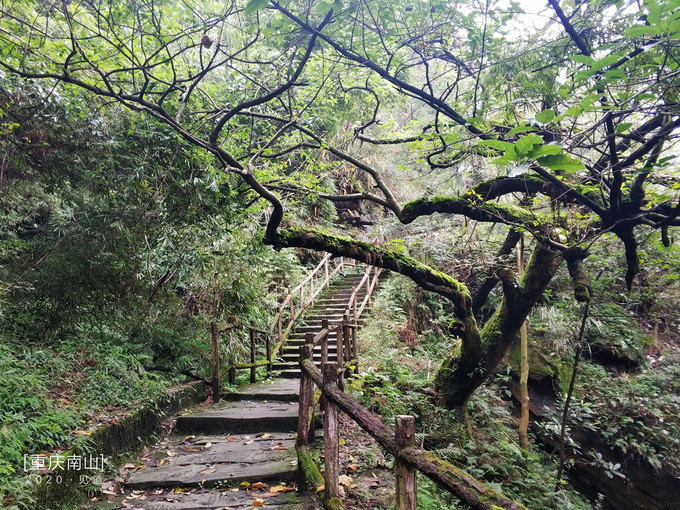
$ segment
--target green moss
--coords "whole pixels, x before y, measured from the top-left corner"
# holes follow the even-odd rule
[[[452,299],[457,306],[463,305],[466,309],[471,302],[471,295],[466,285],[446,274],[422,263],[407,255],[344,236],[327,233],[319,230],[292,227],[279,232],[279,241],[281,245],[306,247],[311,249],[322,250],[341,255],[351,257],[371,265],[387,268],[401,273],[413,279],[417,283],[422,284],[424,280],[434,286],[443,288],[439,291],[435,288],[428,288]]]
[[[315,458],[313,452],[306,447],[302,446],[297,447],[299,475],[302,490],[311,492],[315,492],[320,487],[324,485],[324,479],[319,469]]]

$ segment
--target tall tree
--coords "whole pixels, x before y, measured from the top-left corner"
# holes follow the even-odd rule
[[[68,2],[52,4],[18,0],[3,4],[0,66],[14,75],[79,87],[155,118],[171,127],[189,142],[213,155],[225,173],[237,175],[268,208],[263,240],[276,248],[303,247],[347,256],[396,271],[450,300],[457,318],[450,331],[461,341],[443,364],[436,381],[443,401],[449,408],[462,406],[498,363],[562,262],[566,261],[579,302],[590,299],[586,262],[589,247],[607,233],[619,237],[626,255],[625,281],[630,288],[640,267],[636,237],[642,229],[659,231],[667,244],[670,228],[680,224],[673,150],[679,126],[677,80],[679,22],[675,2],[651,0],[637,10],[620,2],[596,1],[573,5],[551,0],[540,27],[532,31],[519,5],[504,8],[491,1],[458,3],[373,0],[307,2],[252,0],[246,2]],[[473,312],[488,294],[488,283],[477,295],[457,279],[401,253],[374,244],[321,231],[295,217],[294,212],[305,206],[300,197],[312,193],[320,202],[371,202],[406,225],[436,213],[487,223],[499,223],[534,237],[534,249],[521,280],[505,267],[488,276],[503,288],[503,301],[482,327]],[[410,201],[393,185],[390,174],[366,157],[357,144],[406,148],[401,165],[410,176],[427,172],[444,177],[464,173],[471,186],[455,191],[441,185]],[[364,174],[364,187],[346,194],[323,182],[331,160]],[[421,111],[411,122],[385,122],[400,95]],[[509,234],[506,252],[512,251],[518,237]],[[346,112],[364,117],[349,123]]]

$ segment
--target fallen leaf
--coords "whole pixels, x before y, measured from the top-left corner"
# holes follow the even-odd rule
[[[176,488],[172,491],[175,493],[180,494],[184,493],[184,489],[182,488]]]
[[[132,463],[126,463],[124,466],[125,469],[132,469],[136,468],[136,465]]]
[[[199,474],[211,474],[216,472],[216,468],[209,468],[199,472],[201,473]]]
[[[166,452],[169,457],[174,457],[178,456],[178,453],[170,450],[167,450]]]
[[[229,435],[225,436],[227,440],[231,442],[240,441],[240,439],[238,436],[234,436]]]
[[[255,441],[252,439],[251,440],[245,441],[244,444],[247,445],[251,444]]]
[[[196,438],[195,437],[195,435],[188,435],[190,436],[186,436],[184,439],[184,440],[188,440]]]
[[[339,440],[339,445],[343,446],[344,444],[345,446],[345,440],[341,438]]]
[[[270,488],[270,492],[273,493],[280,493],[293,492],[297,490],[293,487],[285,487],[281,485],[278,486]]]
[[[245,481],[240,483],[240,486],[246,488],[250,488],[251,486],[250,482]]]
[[[86,436],[90,436],[92,435],[92,431],[85,431],[79,430],[75,430],[72,432],[76,435]]]
[[[351,464],[347,466],[346,467],[346,471],[349,473],[353,473],[357,471],[359,467],[359,464]]]
[[[206,444],[205,442],[204,449],[207,449],[211,447],[213,445],[209,442],[207,442]]]
[[[271,436],[271,434],[263,432],[261,432],[255,435],[257,436],[255,437],[260,438],[270,438]]]
[[[253,483],[251,486],[251,488],[256,489],[263,489],[268,487],[268,485],[264,483],[260,482],[256,482],[258,483]]]
[[[317,493],[321,492],[325,490],[325,485],[320,485],[322,486],[317,487],[316,491]]]
[[[187,449],[183,449],[187,452],[200,452],[201,450],[197,448],[185,448]]]
[[[296,460],[294,460],[289,463],[292,466],[296,466],[298,465],[298,461]]]
[[[350,489],[353,485],[352,480],[349,476],[345,475],[340,475],[338,479],[339,480],[339,484],[344,486]]]
[[[257,500],[253,502],[251,506],[256,507],[264,507],[264,502],[265,501]]]
[[[277,446],[271,447],[270,450],[289,450],[289,448],[278,445]]]

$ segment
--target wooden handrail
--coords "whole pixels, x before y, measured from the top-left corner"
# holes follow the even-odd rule
[[[327,363],[323,372],[316,367],[311,358],[314,346],[307,344],[301,347],[301,371],[299,413],[298,446],[306,446],[313,437],[310,428],[312,423],[311,414],[313,407],[313,382],[320,388],[324,397],[335,405],[360,426],[401,463],[416,469],[439,485],[467,503],[474,510],[491,510],[500,508],[510,510],[527,510],[525,506],[513,501],[455,466],[437,457],[432,453],[416,449],[411,446],[402,447],[397,439],[394,431],[387,426],[375,415],[362,406],[350,396],[341,391],[335,382],[332,382],[327,374],[332,373],[337,364]],[[337,429],[324,429],[324,441],[328,444],[338,444],[339,436],[330,433]],[[336,495],[334,488],[337,484],[337,478],[326,478],[326,491],[331,487],[331,494]],[[397,499],[415,504],[415,485],[408,498]],[[413,506],[398,506],[396,510],[404,510]],[[326,472],[337,472],[326,465]],[[407,490],[400,486],[399,490]]]
[[[330,264],[334,257],[330,253],[325,255],[316,267],[308,273],[298,285],[288,291],[287,295],[281,303],[274,318],[267,331],[251,327],[251,354],[249,363],[238,363],[232,362],[221,368],[221,372],[228,371],[230,384],[234,382],[234,374],[236,369],[251,369],[251,382],[254,378],[254,371],[256,367],[265,366],[270,370],[276,357],[290,334],[295,331],[296,322],[308,307],[313,304],[317,296],[327,287],[334,276],[344,269],[345,263],[343,257],[339,257],[336,266],[331,269]],[[254,339],[252,335],[252,331],[266,335],[266,341],[267,359],[260,361],[253,360]],[[285,311],[290,311],[288,321],[284,324],[283,315]],[[322,274],[322,284],[314,286],[314,281]],[[272,346],[271,338],[276,337],[276,343]],[[299,303],[295,306],[295,299],[299,295]],[[307,295],[304,290],[308,289]]]

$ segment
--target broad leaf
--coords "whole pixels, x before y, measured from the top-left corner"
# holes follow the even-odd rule
[[[564,154],[560,154],[556,155],[551,155],[543,156],[537,159],[538,164],[547,168],[555,170],[563,170],[569,172],[577,171],[585,168],[585,166],[582,162]]]
[[[542,124],[546,124],[555,118],[555,111],[552,109],[547,109],[535,115],[535,117],[536,121]]]
[[[247,15],[259,10],[263,9],[268,4],[268,0],[250,0],[246,6],[244,12]]]

